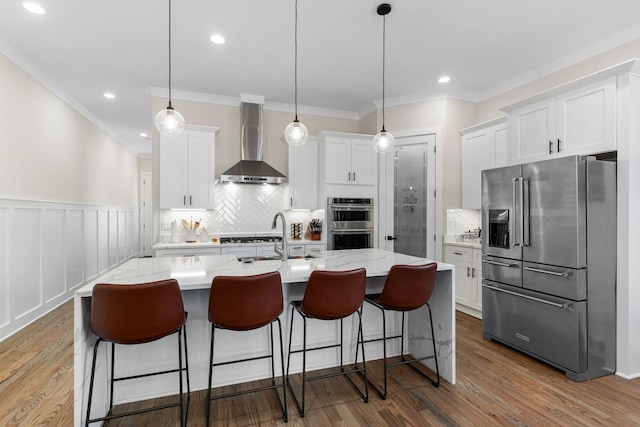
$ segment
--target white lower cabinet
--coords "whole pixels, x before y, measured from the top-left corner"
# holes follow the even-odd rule
[[[270,244],[268,245],[264,245],[258,246],[254,249],[256,249],[256,256],[274,256],[279,255],[275,252],[273,244]]]
[[[326,249],[324,244],[311,244],[293,243],[289,243],[288,248],[288,256],[296,256],[311,255],[316,254]]]
[[[455,266],[455,279],[456,293],[455,297],[457,309],[478,318],[482,318],[482,286],[481,279],[482,275],[481,250],[473,248],[451,245],[445,245],[445,254],[444,261]]]
[[[221,247],[221,255],[235,255],[238,257],[251,257],[257,255],[256,246],[232,246],[228,247]]]

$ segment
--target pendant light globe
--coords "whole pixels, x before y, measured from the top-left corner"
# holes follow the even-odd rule
[[[383,16],[383,44],[382,57],[383,61],[382,76],[382,130],[373,138],[373,147],[376,152],[381,153],[385,153],[389,152],[393,149],[395,140],[391,134],[385,130],[385,70],[386,48],[386,15],[391,12],[391,5],[387,3],[383,3],[378,6],[377,11],[378,15]]]
[[[305,144],[308,139],[308,130],[306,126],[298,120],[297,109],[297,54],[298,48],[297,44],[298,22],[298,0],[295,0],[295,17],[294,44],[295,48],[294,59],[294,82],[295,104],[295,118],[285,129],[284,135],[286,140],[289,145],[297,146]]]
[[[169,65],[168,81],[169,101],[167,108],[158,113],[155,118],[155,123],[156,127],[161,134],[168,137],[178,136],[183,133],[185,125],[185,120],[183,116],[172,107],[171,99],[171,0],[168,0],[169,6],[169,47],[168,51]]]
[[[182,115],[172,107],[170,106],[156,114],[155,125],[161,134],[169,137],[181,135],[183,133],[185,125],[185,121]]]
[[[298,120],[296,119],[286,127],[285,132],[285,138],[288,144],[296,146],[303,145],[307,141],[308,137],[308,130],[306,126]]]

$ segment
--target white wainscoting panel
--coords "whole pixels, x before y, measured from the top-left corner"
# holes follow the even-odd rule
[[[56,298],[64,297],[66,290],[66,280],[65,276],[66,272],[65,255],[64,251],[60,250],[65,240],[64,228],[65,222],[65,209],[46,209],[43,211],[42,246],[43,284],[45,303],[50,303]]]
[[[10,305],[9,307],[10,296],[8,272],[8,209],[0,208],[0,330],[8,325],[10,321]]]
[[[100,274],[138,254],[138,208],[116,208],[32,201],[17,201],[0,199],[0,342],[4,339],[71,298],[76,289],[93,280]]]
[[[66,211],[66,225],[65,229],[67,277],[67,289],[72,290],[83,284],[84,280],[83,243],[82,235],[83,225],[83,210],[71,209]]]
[[[10,297],[12,318],[19,319],[41,306],[43,302],[43,294],[41,284],[41,210],[35,209],[21,209],[12,211],[9,217],[9,240],[10,244],[9,257]]]
[[[90,281],[97,277],[98,273],[98,210],[85,210],[84,213],[84,270],[86,280]]]

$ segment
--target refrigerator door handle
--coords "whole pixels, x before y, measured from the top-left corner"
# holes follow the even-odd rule
[[[530,189],[529,184],[529,180],[526,178],[521,178],[521,197],[522,219],[522,226],[521,230],[522,236],[522,246],[530,246],[530,208],[529,191]]]
[[[515,218],[517,210],[516,207],[517,201],[517,197],[516,195],[517,191],[517,187],[516,183],[518,182],[520,178],[512,178],[512,204],[513,214],[509,217],[511,233],[510,231],[511,241],[511,246],[520,246],[520,242],[516,238],[517,233],[516,226],[517,222]]]
[[[520,297],[542,303],[550,305],[559,308],[571,310],[573,308],[571,304],[565,304],[557,303],[539,298],[534,297],[527,295],[522,294],[504,289],[489,285],[490,284],[486,284],[492,282],[483,282],[482,287],[487,288],[495,291],[504,293]]]
[[[505,263],[499,262],[488,260],[482,260],[482,263],[484,263],[498,266],[505,267],[514,267],[518,265],[516,264]]]
[[[561,277],[568,277],[571,275],[567,272],[556,272],[530,267],[525,267],[524,270],[551,275]]]

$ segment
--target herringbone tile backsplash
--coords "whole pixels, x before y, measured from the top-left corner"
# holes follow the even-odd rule
[[[210,234],[234,233],[238,232],[243,233],[281,232],[281,225],[279,221],[277,230],[271,230],[271,223],[276,213],[285,209],[284,204],[286,185],[271,185],[217,184],[215,188],[215,210],[199,211],[184,211],[160,210],[160,224],[169,224],[174,220],[179,223],[183,219],[191,221],[201,220]],[[285,212],[288,223],[297,222],[308,223],[312,217],[324,219],[323,212]],[[170,234],[170,229],[161,228],[160,235]]]

